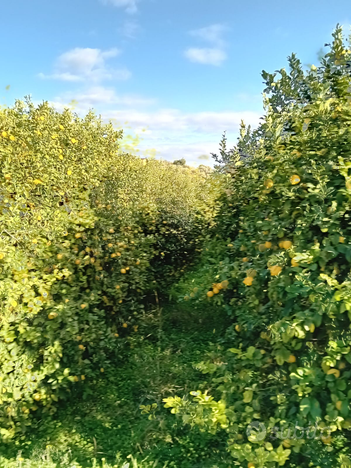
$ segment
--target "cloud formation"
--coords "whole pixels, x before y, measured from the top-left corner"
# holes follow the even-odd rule
[[[225,42],[221,37],[223,33],[230,29],[228,27],[220,24],[215,24],[210,26],[190,31],[189,34],[193,36],[201,39],[219,47],[225,46]]]
[[[220,66],[226,59],[227,55],[224,49],[226,44],[222,37],[223,33],[230,28],[220,24],[214,24],[207,27],[196,29],[189,32],[189,34],[212,45],[212,47],[199,48],[191,47],[184,51],[184,56],[192,62],[197,63],[216,66]]]
[[[125,8],[126,13],[132,14],[136,13],[138,10],[137,6],[138,0],[100,0],[103,4],[107,5],[109,4],[116,7],[121,8]]]
[[[210,153],[219,153],[219,144],[224,130],[227,132],[229,150],[235,143],[234,139],[239,135],[240,123],[242,119],[253,127],[258,125],[262,113],[248,111],[238,112],[201,112],[187,113],[177,109],[145,109],[148,105],[155,104],[154,100],[138,96],[122,95],[118,96],[113,89],[100,87],[92,87],[77,94],[67,93],[57,98],[51,103],[58,111],[62,111],[73,99],[77,102],[73,110],[83,117],[91,107],[98,110],[105,122],[112,121],[116,128],[122,128],[125,135],[138,135],[140,141],[135,151],[138,155],[150,156],[152,149],[156,151],[156,157],[172,161],[184,157],[189,164],[197,165],[206,160],[206,164],[212,164]],[[111,108],[107,108],[111,104],[115,105]]]
[[[140,96],[132,94],[122,95],[117,94],[114,88],[111,88],[98,85],[86,88],[86,89],[74,92],[70,91],[63,94],[54,99],[55,105],[63,108],[65,104],[73,100],[77,102],[77,105],[82,112],[87,112],[88,110],[97,106],[117,105],[126,107],[137,106],[146,106],[154,104],[158,101],[153,99],[144,98]]]
[[[189,59],[191,62],[203,64],[219,66],[224,62],[227,57],[226,53],[222,49],[208,48],[188,48],[184,53],[185,57]]]
[[[124,36],[129,39],[134,39],[136,38],[138,33],[141,29],[137,22],[135,21],[128,21],[130,20],[126,21],[125,22],[121,28],[119,28],[119,32]]]
[[[128,79],[131,75],[130,71],[126,69],[112,69],[107,67],[106,62],[107,60],[115,57],[120,54],[119,50],[114,48],[104,51],[99,49],[85,48],[75,48],[66,52],[59,56],[54,65],[54,70],[52,74],[46,75],[41,72],[38,76],[43,79],[54,79],[63,81],[78,82],[84,81],[93,82],[99,82],[111,79],[118,79],[123,80]]]

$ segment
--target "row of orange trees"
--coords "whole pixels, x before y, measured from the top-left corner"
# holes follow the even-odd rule
[[[199,266],[180,286],[180,297],[198,304],[210,301],[214,307],[223,307],[233,319],[224,341],[226,351],[212,350],[198,365],[199,369],[210,376],[210,391],[193,391],[193,398],[167,398],[166,405],[183,418],[184,423],[199,427],[203,431],[227,431],[228,448],[238,466],[255,468],[329,466],[349,467],[351,442],[351,227],[350,223],[351,209],[351,83],[350,74],[351,54],[350,45],[345,42],[338,26],[333,35],[333,43],[318,67],[313,66],[305,73],[295,55],[289,58],[290,74],[281,69],[280,75],[263,73],[266,84],[265,118],[256,131],[243,131],[237,148],[230,152],[222,151],[226,169],[231,175],[230,187],[222,198],[222,207],[217,219],[217,225]],[[243,159],[239,153],[250,156]]]
[[[0,111],[0,303],[1,310],[0,333],[0,433],[4,441],[27,428],[34,417],[50,417],[55,411],[57,401],[66,397],[73,385],[87,385],[110,366],[118,367],[118,357],[129,336],[138,331],[138,318],[143,311],[145,298],[156,289],[162,290],[183,272],[200,247],[202,230],[211,222],[220,182],[196,170],[183,168],[153,160],[142,160],[120,150],[122,131],[115,130],[111,124],[105,124],[91,112],[83,119],[67,109],[61,114],[45,103],[36,107],[28,100]]]

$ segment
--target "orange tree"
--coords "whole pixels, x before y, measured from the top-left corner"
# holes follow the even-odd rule
[[[89,385],[90,381],[116,363],[122,345],[132,333],[137,333],[139,316],[146,296],[165,280],[165,271],[177,275],[183,270],[183,259],[179,259],[179,244],[194,253],[200,240],[198,234],[210,221],[218,184],[198,171],[184,170],[155,161],[146,162],[118,150],[123,131],[116,131],[111,124],[104,124],[91,112],[83,119],[67,110],[59,114],[45,102],[36,107],[27,99],[26,104],[18,100],[14,106],[0,111],[0,301],[1,313],[0,336],[0,432],[4,441],[30,425],[33,412],[41,418],[55,413],[55,403],[67,395],[72,385]]]
[[[193,400],[176,397],[165,400],[167,406],[183,417],[184,422],[208,431],[219,429],[228,433],[228,448],[237,466],[262,468],[286,465],[293,467],[326,466],[350,467],[351,427],[350,409],[351,395],[351,278],[350,274],[351,254],[351,161],[351,103],[349,65],[351,58],[351,49],[344,45],[341,28],[337,27],[331,47],[319,66],[304,72],[295,56],[290,57],[290,74],[281,69],[281,78],[262,73],[267,82],[266,115],[260,127],[250,134],[243,132],[238,146],[229,155],[231,187],[223,198],[214,236],[206,247],[200,268],[179,285],[181,296],[200,304],[204,300],[226,309],[233,322],[229,329],[222,348],[213,350],[197,368],[210,376],[211,395],[202,387],[193,394]],[[249,159],[240,157],[239,150],[249,154]]]

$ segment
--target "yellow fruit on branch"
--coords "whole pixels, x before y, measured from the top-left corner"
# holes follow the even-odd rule
[[[243,283],[247,286],[251,286],[253,282],[254,278],[250,276],[247,276],[243,281]]]
[[[287,250],[291,248],[293,244],[292,243],[291,241],[285,240],[287,241],[283,241],[282,244],[282,248]]]
[[[238,332],[242,331],[241,330],[240,324],[239,326],[238,323],[235,327],[235,330]]]
[[[296,361],[296,357],[294,355],[290,355],[287,362],[290,363],[295,363]]]
[[[264,245],[266,249],[270,249],[272,247],[272,243],[270,241],[266,241]]]
[[[218,294],[219,293],[219,289],[217,288],[213,288],[213,292],[214,294]]]
[[[300,183],[301,180],[299,176],[297,175],[292,175],[290,178],[290,182],[292,185],[296,185]]]
[[[248,262],[249,260],[249,258],[247,257],[245,257],[241,260],[244,262]]]
[[[269,189],[270,188],[274,185],[274,183],[272,179],[266,179],[264,182],[264,186]]]
[[[276,276],[280,274],[282,270],[282,267],[277,265],[276,265],[269,267],[269,268],[271,275],[272,276]]]
[[[207,297],[213,297],[214,293],[213,291],[208,291],[207,293]]]
[[[120,271],[122,274],[126,274],[126,269],[121,269]]]

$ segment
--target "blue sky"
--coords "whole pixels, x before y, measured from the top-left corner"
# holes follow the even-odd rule
[[[296,0],[292,2],[272,0],[247,0],[243,2],[229,0],[1,0],[1,56],[2,72],[0,76],[1,104],[12,105],[14,101],[30,94],[35,104],[47,100],[60,110],[74,99],[78,102],[75,109],[82,117],[91,107],[106,120],[112,119],[117,127],[123,127],[126,135],[139,135],[138,154],[171,160],[185,158],[190,165],[213,164],[209,158],[210,152],[217,152],[222,133],[226,129],[229,148],[235,144],[241,119],[255,127],[263,113],[261,93],[263,89],[261,70],[272,72],[282,67],[287,67],[287,56],[295,52],[306,67],[318,63],[318,53],[325,43],[331,41],[331,34],[337,23],[343,24],[347,36],[350,30],[349,0]]]

